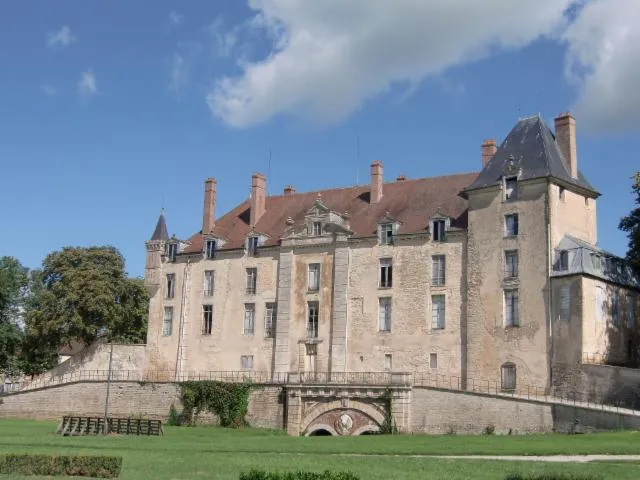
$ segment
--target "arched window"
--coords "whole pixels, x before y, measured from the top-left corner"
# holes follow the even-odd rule
[[[501,389],[504,391],[511,391],[515,390],[516,386],[516,364],[510,362],[504,363],[501,367]]]

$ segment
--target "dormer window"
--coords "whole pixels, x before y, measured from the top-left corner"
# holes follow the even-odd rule
[[[312,235],[315,236],[320,236],[322,233],[322,226],[321,222],[313,222],[312,225]]]
[[[210,239],[205,241],[205,255],[206,259],[214,259],[217,246],[217,241],[212,239]]]
[[[562,250],[559,252],[559,256],[558,267],[560,271],[565,271],[569,269],[569,252],[566,250]]]
[[[505,201],[512,201],[517,200],[518,195],[517,186],[518,188],[517,181],[517,177],[505,177]]]
[[[439,242],[444,242],[446,239],[446,221],[443,219],[437,219],[432,221],[431,227],[431,233],[432,241]]]
[[[252,256],[256,255],[258,246],[259,246],[259,237],[257,236],[252,236],[247,238],[246,245],[247,254],[251,256]]]
[[[177,243],[168,243],[166,247],[166,252],[167,260],[170,262],[175,262],[177,253]]]
[[[392,244],[393,242],[394,232],[393,223],[384,223],[379,226],[379,241],[381,245],[388,244]]]

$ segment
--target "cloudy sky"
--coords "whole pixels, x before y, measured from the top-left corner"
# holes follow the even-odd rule
[[[46,3],[37,10],[22,2],[8,0],[0,17],[0,123],[0,156],[4,181],[0,196],[3,238],[0,255],[14,255],[31,267],[37,267],[46,254],[65,245],[112,244],[124,253],[130,274],[143,274],[144,246],[162,206],[166,211],[170,232],[185,238],[200,228],[203,180],[210,175],[218,178],[218,215],[247,198],[253,170],[267,174],[270,193],[277,194],[289,183],[300,191],[366,182],[371,160],[382,160],[387,180],[403,174],[413,178],[479,170],[481,141],[492,136],[501,141],[519,118],[539,113],[551,125],[556,114],[570,109],[577,118],[579,167],[603,195],[599,201],[599,239],[602,247],[624,255],[627,241],[616,224],[631,209],[630,177],[640,163],[634,156],[640,131],[640,61],[640,2],[636,0],[447,0],[215,0],[132,2],[89,2],[82,0]]]

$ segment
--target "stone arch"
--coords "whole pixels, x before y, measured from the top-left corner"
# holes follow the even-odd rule
[[[326,421],[330,414],[338,415],[344,413],[357,417],[357,419],[354,431],[346,434],[353,435],[356,430],[361,433],[365,431],[379,431],[380,427],[384,421],[384,414],[375,406],[371,404],[355,400],[350,400],[347,406],[343,406],[342,400],[335,400],[330,402],[318,404],[305,414],[300,424],[300,431],[306,436],[311,432],[321,429],[325,429],[336,435],[340,435],[335,428]]]
[[[322,430],[326,430],[328,432],[333,436],[339,436],[339,435],[332,426],[325,424],[316,424],[311,427],[308,430],[305,434],[305,436],[310,436],[315,432]]]
[[[365,425],[355,430],[351,433],[351,436],[356,436],[361,435],[367,433],[380,433],[380,427],[376,425]]]

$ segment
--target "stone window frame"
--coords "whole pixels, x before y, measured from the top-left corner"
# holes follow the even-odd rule
[[[246,295],[255,295],[257,291],[257,277],[258,271],[257,267],[246,267]]]
[[[318,292],[320,289],[321,264],[317,262],[313,262],[308,264],[307,273],[307,287],[309,292]],[[312,272],[316,273],[315,274],[315,285],[313,284],[312,279]]]
[[[379,288],[383,289],[387,289],[392,287],[393,283],[393,259],[389,257],[379,258],[379,267],[378,284]]]
[[[397,229],[396,225],[392,222],[385,222],[379,224],[378,229],[378,243],[381,245],[394,245],[395,239]]]
[[[430,237],[431,241],[440,243],[447,241],[447,232],[449,228],[450,224],[450,220],[447,218],[438,218],[440,217],[430,219]]]
[[[307,323],[306,334],[307,338],[319,338],[319,301],[307,301]]]
[[[446,307],[447,299],[445,294],[439,293],[441,294],[431,294],[431,330],[444,330],[446,327]],[[441,305],[441,309],[439,308],[437,309],[435,307]]]
[[[215,285],[215,270],[210,269],[203,272],[203,296],[208,297],[213,296]],[[208,276],[211,279],[208,286]]]
[[[435,352],[433,352],[429,354],[429,368],[432,369],[437,369],[438,367],[438,354]]]
[[[255,303],[245,303],[243,313],[243,335],[249,336],[254,335],[255,330],[255,326],[256,310]]]
[[[204,251],[205,259],[211,260],[215,258],[218,245],[218,240],[214,238],[206,238],[204,244]]]
[[[165,250],[165,254],[167,261],[168,262],[175,263],[176,261],[177,256],[178,252],[178,245],[177,241],[171,241],[166,244]]]
[[[264,324],[265,338],[275,338],[275,330],[277,318],[277,302],[265,302],[265,313]]]
[[[519,200],[519,192],[518,175],[504,175],[503,178],[503,200],[506,202],[513,202]],[[509,195],[509,188],[511,185],[511,195]]]
[[[435,254],[431,256],[432,264],[431,285],[441,287],[446,285],[446,254]]]
[[[318,221],[313,221],[311,224],[311,235],[314,236],[321,236],[322,234],[322,222]]]
[[[213,304],[203,304],[203,308],[202,310],[203,314],[202,321],[203,319],[202,328],[202,335],[208,336],[212,334],[213,324]]]
[[[518,288],[506,288],[503,290],[504,318],[504,326],[508,328],[520,327],[520,313],[519,290]],[[515,299],[515,309],[512,304],[513,311],[511,313],[511,319],[509,319],[509,313],[508,296],[511,296],[512,303]]]
[[[252,355],[241,355],[241,369],[244,370],[253,370],[253,364],[254,356]]]
[[[163,325],[162,336],[167,337],[171,336],[172,334],[173,319],[174,307],[172,306],[165,306],[164,308],[163,321]],[[166,314],[170,311],[170,315]]]
[[[393,302],[391,296],[386,296],[382,297],[379,297],[378,306],[378,331],[382,333],[390,333],[392,329],[392,316],[393,308],[392,306]],[[383,315],[383,310],[384,312],[384,318]]]
[[[504,215],[504,236],[508,238],[513,238],[519,236],[520,232],[520,220],[518,212],[511,212]],[[513,218],[514,220],[512,228],[510,228],[509,223],[509,219]]]
[[[166,274],[166,294],[165,298],[168,299],[173,299],[175,296],[175,290],[176,280],[175,273],[170,273]]]
[[[515,279],[519,277],[519,253],[518,249],[510,249],[504,251],[504,279]],[[510,257],[514,261],[510,263]]]
[[[506,362],[501,365],[501,391],[515,391],[517,384],[517,368],[515,363],[511,362]]]

